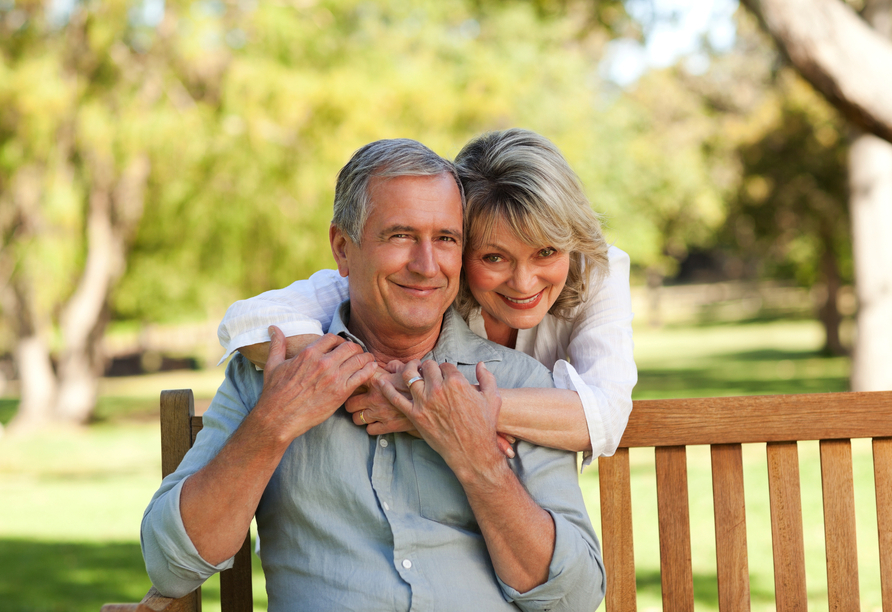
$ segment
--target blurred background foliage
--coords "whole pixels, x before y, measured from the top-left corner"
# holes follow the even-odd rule
[[[545,134],[560,147],[585,184],[595,209],[604,214],[610,240],[632,255],[634,282],[652,285],[701,280],[775,280],[834,289],[851,282],[852,270],[845,206],[845,129],[836,112],[786,67],[748,13],[735,12],[731,43],[720,49],[705,37],[691,58],[646,71],[634,83],[617,83],[606,64],[616,40],[647,42],[659,17],[641,12],[646,2],[467,0],[414,1],[298,0],[291,2],[122,0],[102,2],[0,0],[0,298],[0,353],[20,357],[41,343],[56,396],[64,396],[66,363],[81,360],[95,376],[109,365],[102,339],[110,322],[117,328],[218,319],[231,301],[292,282],[332,263],[326,238],[336,173],[355,149],[377,138],[412,137],[451,158],[468,139],[486,130],[522,126]],[[842,352],[847,347],[831,335],[839,313],[828,317],[828,350]],[[92,410],[55,408],[83,422]]]

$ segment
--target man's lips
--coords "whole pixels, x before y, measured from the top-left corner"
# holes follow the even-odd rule
[[[496,294],[510,307],[516,309],[522,310],[535,308],[540,302],[544,292],[544,289],[531,297],[523,298],[514,298],[498,293]]]
[[[410,285],[397,283],[393,283],[402,289],[415,293],[422,295],[425,295],[436,291],[443,288],[442,286],[428,286]]]

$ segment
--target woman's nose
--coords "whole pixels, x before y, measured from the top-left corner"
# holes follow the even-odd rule
[[[510,286],[523,297],[527,297],[536,291],[536,278],[529,266],[522,264],[518,264],[514,269],[511,280]]]

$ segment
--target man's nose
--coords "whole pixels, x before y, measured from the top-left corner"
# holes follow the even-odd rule
[[[439,269],[438,263],[434,252],[433,245],[427,241],[420,241],[413,249],[411,258],[408,268],[411,272],[430,278],[436,275]]]

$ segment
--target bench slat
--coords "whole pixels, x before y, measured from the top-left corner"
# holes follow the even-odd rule
[[[820,450],[822,481],[829,610],[860,610],[858,574],[858,565],[851,444],[849,440],[820,441]]]
[[[719,608],[721,612],[745,612],[750,610],[750,589],[748,567],[742,449],[740,443],[739,444],[713,445],[711,449],[713,492],[714,501]]]
[[[750,443],[780,441],[892,437],[892,391],[886,392],[840,393],[658,400],[636,400],[620,446],[632,447]]]
[[[602,534],[602,553],[606,574],[606,589],[605,604],[607,612],[633,612],[637,610],[630,481],[629,450],[620,448],[613,457],[599,457],[599,476]]]
[[[883,612],[892,612],[892,438],[878,438],[873,440],[874,470],[877,510],[880,565],[881,573],[881,587]]]
[[[686,453],[685,446],[661,447],[655,449],[655,460],[660,542],[660,558],[663,608],[666,612],[683,611],[687,612],[693,610],[693,588],[687,478]]]
[[[804,560],[804,549],[798,455],[797,444],[793,442],[776,442],[767,444],[767,455],[772,536],[777,612],[804,610],[807,600]]]

